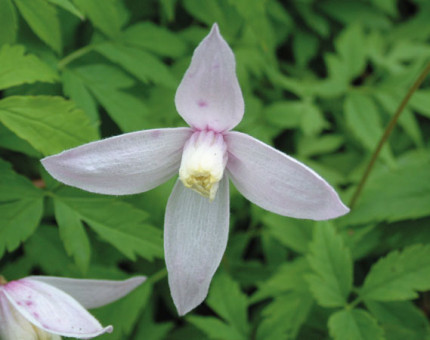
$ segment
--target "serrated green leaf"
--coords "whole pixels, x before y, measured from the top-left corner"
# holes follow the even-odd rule
[[[363,299],[379,301],[393,301],[413,299],[418,296],[417,291],[424,291],[430,289],[430,245],[414,245],[405,249],[401,252],[397,251],[393,251],[373,265],[364,282],[363,286],[360,290],[360,295]]]
[[[162,62],[152,55],[145,51],[134,47],[129,47],[119,43],[107,42],[96,46],[95,50],[113,62],[116,63],[145,83],[150,82],[157,84],[161,84],[174,89],[178,83],[172,75],[167,67]]]
[[[43,212],[43,193],[32,184],[30,180],[14,172],[10,164],[0,159],[0,214],[1,218],[0,231],[0,259],[6,250],[10,252],[16,249],[20,244],[33,234],[40,222]]]
[[[128,93],[121,90],[134,85],[134,80],[120,70],[111,66],[100,64],[94,65],[82,66],[71,70],[85,85],[91,92],[106,110],[107,112],[115,122],[120,127],[122,131],[127,132],[139,130],[147,128],[148,123],[146,118],[147,108],[141,100]]]
[[[188,12],[195,18],[203,22],[210,27],[213,23],[217,22],[222,32],[223,36],[234,36],[241,27],[243,20],[237,12],[230,0],[207,1],[203,2],[199,0],[184,0],[182,4],[187,12]]]
[[[269,213],[270,214],[263,214],[262,221],[268,228],[269,233],[281,243],[296,252],[303,253],[307,252],[309,244],[312,239],[312,234],[314,227],[314,222],[307,220],[289,219],[282,216]]]
[[[310,246],[310,253],[307,258],[314,273],[307,277],[312,293],[320,305],[326,307],[336,307],[346,305],[349,294],[352,288],[353,265],[349,249],[345,246],[342,237],[336,233],[334,226],[329,221],[316,226],[314,230],[314,238]]]
[[[115,0],[105,0],[101,1],[97,0],[74,0],[75,5],[84,13],[99,30],[105,34],[110,37],[116,37],[120,32],[123,21],[121,17],[121,12],[118,7],[118,2]]]
[[[303,108],[302,116],[301,121],[301,129],[306,136],[310,136],[317,135],[325,128],[329,127],[329,123],[325,120],[323,115],[320,109],[316,106],[310,102],[306,102]]]
[[[29,54],[25,55],[25,50],[24,46],[18,45],[11,46],[9,45],[4,45],[0,50],[0,63],[1,67],[0,76],[0,89],[4,89],[10,87],[26,83],[33,83],[37,81],[48,82],[53,82],[59,79],[55,71],[35,56]]]
[[[330,334],[334,340],[385,340],[383,330],[378,325],[375,319],[370,314],[363,310],[359,309],[351,309],[347,310],[342,310],[331,315],[328,325],[329,326]]]
[[[224,273],[219,273],[212,281],[208,297],[206,301],[209,306],[236,330],[237,334],[240,334],[243,339],[247,339],[249,335],[249,326],[247,320],[247,298],[245,294],[241,292],[240,287],[237,282],[236,282]]]
[[[152,286],[149,282],[145,282],[130,293],[125,297],[111,304],[94,310],[92,310],[97,319],[101,320],[103,324],[112,324],[116,331],[105,335],[102,337],[107,340],[120,340],[128,338],[136,324],[140,314],[147,304],[153,290]]]
[[[430,173],[428,170],[430,166],[430,160],[427,154],[423,154],[419,162],[413,163],[405,162],[401,164],[395,169],[386,169],[375,175],[370,178],[356,207],[342,220],[346,223],[354,225],[377,221],[398,221],[410,218],[414,219],[430,215],[430,206],[428,203],[430,200]]]
[[[423,145],[423,139],[419,125],[413,113],[407,106],[403,110],[398,122],[399,124],[415,143],[418,147]],[[402,94],[398,95],[394,93],[390,93],[379,91],[374,93],[376,99],[387,112],[390,116],[394,115],[400,103],[400,99],[402,96]]]
[[[0,147],[19,152],[23,153],[35,158],[41,158],[41,154],[37,151],[27,142],[19,137],[11,131],[1,124],[0,125]]]
[[[341,147],[345,143],[345,139],[343,135],[337,134],[326,134],[324,135],[315,137],[309,136],[304,137],[300,138],[298,145],[298,154],[303,157],[307,157],[324,154],[331,153],[335,151]]]
[[[423,311],[419,310],[411,301],[393,302],[386,302],[366,301],[366,306],[369,310],[383,326],[388,340],[401,340],[405,339],[412,340],[421,340],[430,338],[430,325]]]
[[[293,47],[294,55],[298,65],[303,67],[307,65],[310,60],[317,54],[319,44],[319,40],[316,36],[306,32],[307,31],[298,30],[294,37],[293,43]]]
[[[300,126],[302,118],[302,114],[303,108],[305,104],[301,101],[284,101],[280,102],[276,102],[264,108],[263,114],[265,119],[270,123],[283,128],[295,128]]]
[[[344,30],[343,30],[335,40],[335,46],[336,50],[341,57],[346,66],[348,74],[348,78],[351,80],[360,75],[364,70],[366,63],[366,55],[364,33],[362,27],[357,23],[350,25]]]
[[[88,89],[85,85],[82,79],[77,76],[74,72],[69,70],[70,69],[65,69],[62,73],[62,80],[64,93],[71,99],[75,102],[77,106],[83,110],[95,125],[95,126],[99,124],[99,116],[97,108],[97,104],[95,100],[90,93]]]
[[[59,200],[54,200],[55,217],[59,227],[59,233],[67,252],[69,256],[73,256],[78,267],[84,274],[88,269],[91,250],[87,234],[81,221],[77,213]]]
[[[69,276],[75,272],[70,258],[66,254],[59,238],[57,227],[45,225],[41,225],[28,241],[24,245],[24,253],[33,259],[34,263],[48,275],[64,275]]]
[[[286,292],[295,291],[306,292],[309,296],[309,290],[307,282],[305,278],[307,275],[311,273],[311,269],[304,257],[298,257],[292,261],[289,261],[279,266],[273,275],[269,279],[258,285],[258,289],[249,299],[250,303],[255,303],[268,298],[278,296]]]
[[[35,97],[29,96],[11,96],[0,101],[0,120],[6,127],[31,144],[35,149],[40,151],[46,155],[57,153],[66,149],[97,139],[97,131],[90,125],[90,121],[81,110],[76,109],[73,103],[60,97],[40,96]]]
[[[430,90],[426,89],[422,89],[424,90],[418,90],[414,93],[412,97],[411,96],[410,104],[413,108],[415,110],[422,115],[428,118],[430,118]]]
[[[103,240],[111,244],[130,259],[135,260],[137,254],[151,261],[155,257],[161,258],[163,256],[162,235],[162,231],[144,222],[148,217],[147,213],[139,209],[135,208],[131,205],[113,198],[98,196],[70,188],[64,188],[55,192],[55,199],[60,201],[70,209],[74,211],[82,221],[86,222]]]
[[[15,42],[18,29],[18,25],[16,12],[14,7],[12,4],[11,0],[0,0],[0,46],[4,44],[11,43]]]
[[[311,7],[309,3],[302,2],[297,4],[297,9],[305,22],[310,27],[321,36],[326,37],[330,34],[330,26],[328,20],[324,17],[318,13]]]
[[[275,298],[262,312],[263,320],[258,326],[256,334],[256,340],[262,340],[269,339],[274,340],[295,339],[300,328],[306,320],[313,304],[313,300],[308,292],[301,292],[293,291]]]
[[[38,37],[52,48],[58,53],[60,53],[62,49],[62,42],[60,24],[55,7],[50,5],[47,1],[41,0],[34,0],[30,1],[26,0],[14,0],[20,12],[31,28]]]
[[[185,319],[199,329],[204,332],[208,339],[219,340],[221,339],[226,340],[245,340],[249,338],[243,336],[242,334],[238,333],[236,329],[220,320],[214,317],[206,316],[208,317],[196,316],[189,316]]]
[[[349,128],[361,143],[368,151],[373,152],[383,134],[383,130],[379,111],[372,99],[370,97],[356,93],[350,93],[346,98],[344,104],[345,117]],[[394,163],[393,157],[387,142],[382,149],[381,154],[385,161],[390,164]]]
[[[153,307],[154,303],[150,303],[153,301],[150,301],[149,305],[146,306],[142,314],[137,323],[137,329],[133,332],[133,336],[129,339],[138,340],[143,340],[141,339],[150,340],[164,340],[168,338],[168,334],[174,326],[174,322],[155,322],[153,319]]]
[[[165,28],[154,24],[151,22],[140,22],[126,29],[122,34],[120,40],[126,44],[145,49],[160,55],[177,58],[185,53],[186,49],[185,43],[176,35]]]
[[[50,2],[62,8],[76,16],[81,19],[85,18],[84,17],[84,16],[76,7],[70,0],[47,0]]]

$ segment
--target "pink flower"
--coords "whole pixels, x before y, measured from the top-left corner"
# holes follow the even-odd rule
[[[316,173],[303,164],[244,133],[230,131],[241,121],[244,111],[244,102],[235,71],[235,59],[232,51],[219,32],[218,26],[214,24],[210,33],[195,50],[190,66],[176,92],[175,101],[178,112],[191,127],[149,130],[130,133],[87,144],[43,159],[42,163],[52,176],[62,182],[91,192],[115,195],[123,195],[144,192],[161,184],[179,172],[179,178],[170,197],[166,208],[164,241],[169,283],[173,299],[179,313],[183,315],[201,303],[206,297],[210,282],[223,256],[227,243],[229,227],[229,178],[247,199],[265,209],[281,215],[307,219],[322,220],[338,217],[349,211],[332,187]]]
[[[31,276],[7,283],[0,276],[0,336],[1,340],[59,339],[63,336],[84,339],[92,338],[107,332],[112,332],[113,326],[104,327],[84,308],[96,308],[112,302],[124,296],[141,284],[146,278],[138,277],[123,281],[71,279],[65,278],[42,276]]]

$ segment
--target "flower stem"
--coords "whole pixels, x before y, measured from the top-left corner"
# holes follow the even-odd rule
[[[358,185],[356,190],[353,195],[349,205],[351,209],[354,207],[368,178],[379,155],[381,151],[383,146],[389,137],[397,122],[401,114],[409,101],[411,97],[414,93],[420,86],[430,72],[430,64],[429,62],[407,93],[401,102],[396,111],[394,115],[391,119],[386,128],[383,135],[380,140],[374,152],[373,153],[368,165]]]
[[[167,270],[168,269],[164,268],[154,274],[152,276],[148,278],[148,282],[151,282],[149,283],[154,284],[164,278],[167,274]]]
[[[96,45],[88,45],[76,50],[65,57],[58,62],[58,69],[62,69],[68,64],[93,50],[95,46]]]

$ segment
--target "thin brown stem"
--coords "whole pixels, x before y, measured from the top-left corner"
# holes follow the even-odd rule
[[[394,115],[391,119],[386,128],[383,135],[380,140],[377,146],[359,183],[356,190],[353,195],[349,205],[351,209],[353,208],[356,203],[369,176],[380,153],[384,144],[388,139],[392,131],[396,125],[399,118],[404,109],[408,103],[411,97],[414,93],[420,86],[430,72],[430,63],[428,63],[424,70],[420,74],[401,102]]]

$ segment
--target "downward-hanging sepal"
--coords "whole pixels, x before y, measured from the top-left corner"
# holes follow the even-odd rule
[[[229,193],[228,180],[225,175],[220,182],[217,194],[212,202],[195,192],[187,188],[178,180],[169,199],[166,210],[164,237],[165,257],[168,273],[168,279],[172,297],[179,314],[184,315],[201,303],[206,297],[211,280],[220,263],[226,247],[229,227]]]
[[[209,129],[219,132],[230,130],[240,122],[243,116],[244,110],[244,103],[242,93],[237,79],[234,53],[220,34],[217,24],[214,24],[210,33],[200,44],[194,52],[191,63],[182,80],[176,92],[175,101],[176,107],[179,113],[191,127],[201,130]]]

